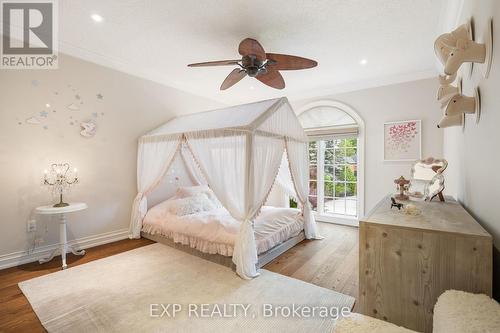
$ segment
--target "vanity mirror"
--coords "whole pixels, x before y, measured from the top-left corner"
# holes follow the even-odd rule
[[[441,174],[436,174],[431,180],[428,185],[427,188],[427,195],[426,200],[432,201],[433,198],[437,196],[439,197],[440,201],[445,201],[442,193],[444,189],[444,176]]]
[[[411,168],[411,177],[409,187],[407,193],[412,200],[427,200],[431,201],[434,197],[438,196],[441,201],[444,201],[444,197],[442,193],[444,189],[444,176],[442,175],[448,164],[446,160],[442,159],[436,159],[432,157],[425,159],[416,161]]]

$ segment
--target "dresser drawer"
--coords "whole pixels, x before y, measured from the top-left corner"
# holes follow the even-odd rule
[[[454,289],[491,295],[492,289],[492,237],[478,225],[467,226],[466,223],[476,223],[456,201],[447,203],[419,203],[419,208],[423,213],[419,216],[403,216],[401,212],[391,211],[380,205],[371,214],[360,222],[360,243],[359,301],[358,306],[362,313],[422,332],[432,332],[432,311],[438,297],[446,290]],[[446,218],[461,216],[467,214],[461,221],[450,221],[450,231],[446,231]],[[429,217],[438,220],[437,224],[429,224]],[[457,229],[457,224],[462,224],[463,232]],[[384,213],[388,221],[384,223]],[[386,197],[381,205],[387,202]]]

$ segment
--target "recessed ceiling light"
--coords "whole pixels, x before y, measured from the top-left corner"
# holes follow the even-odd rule
[[[362,65],[366,65],[367,63],[367,59],[361,59],[359,63]]]
[[[91,17],[95,22],[101,22],[103,21],[103,17],[98,14],[92,14]]]
[[[250,89],[253,90],[255,89],[254,86],[250,86]]]
[[[46,108],[50,108],[52,106],[48,103],[44,106],[46,106]]]

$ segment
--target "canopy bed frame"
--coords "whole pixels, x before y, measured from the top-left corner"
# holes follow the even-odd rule
[[[307,137],[287,99],[280,98],[183,116],[175,118],[140,138],[138,152],[138,193],[133,203],[130,227],[130,238],[140,238],[143,220],[148,210],[147,196],[159,185],[177,156],[183,155],[184,146],[191,156],[193,163],[186,163],[186,168],[192,174],[199,172],[199,183],[205,182],[232,217],[240,223],[232,254],[232,262],[235,266],[237,274],[246,279],[250,279],[259,275],[257,268],[299,242],[301,237],[293,238],[262,254],[259,260],[254,232],[254,221],[259,214],[274,184],[279,184],[282,189],[296,198],[300,206],[303,220],[304,237],[308,239],[321,239],[308,199],[309,169]]]

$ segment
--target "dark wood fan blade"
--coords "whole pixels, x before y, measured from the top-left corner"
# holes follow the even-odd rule
[[[246,72],[242,69],[236,68],[229,74],[223,82],[220,88],[220,90],[225,90],[229,88],[238,82],[246,76]]]
[[[195,67],[214,66],[220,66],[233,65],[238,64],[240,60],[222,60],[220,61],[214,61],[198,63],[188,64],[188,67]]]
[[[257,40],[249,38],[245,38],[239,45],[239,52],[242,56],[254,54],[258,60],[263,61],[266,59],[266,54],[263,48]]]
[[[313,60],[301,57],[289,55],[281,54],[267,53],[266,55],[268,60],[272,60],[276,62],[275,64],[270,64],[266,67],[273,70],[297,70],[311,68],[317,66],[317,62]]]
[[[277,89],[281,89],[285,88],[285,84],[284,80],[282,76],[278,71],[274,70],[267,70],[269,71],[265,74],[261,74],[256,76],[257,79],[263,83],[269,86]]]

